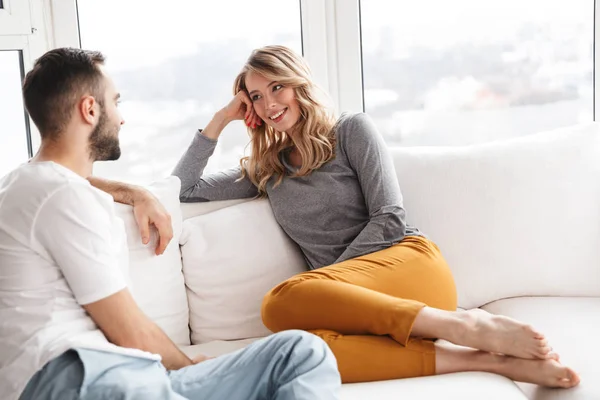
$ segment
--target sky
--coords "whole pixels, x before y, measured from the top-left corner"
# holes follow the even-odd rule
[[[114,69],[130,69],[158,63],[152,53],[160,50],[162,59],[194,52],[198,43],[214,41],[218,31],[218,39],[253,38],[258,44],[275,32],[298,32],[300,21],[299,0],[221,0],[217,1],[179,0],[102,0],[78,0],[82,37],[86,47],[109,49],[115,60]],[[361,0],[362,29],[365,33],[390,25],[398,47],[423,46],[438,48],[461,42],[493,42],[505,39],[515,34],[525,21],[537,24],[552,23],[554,29],[571,29],[574,22],[593,17],[593,0],[511,0],[493,1],[471,0]],[[376,35],[366,34],[363,48],[374,47],[379,39]],[[130,38],[140,37],[135,48],[130,46],[131,41],[123,40],[123,34]],[[132,15],[138,16],[133,28],[130,19]],[[338,5],[343,6],[343,0]]]
[[[78,7],[82,42],[86,48],[100,49],[110,57],[110,69],[114,71],[119,70],[134,69],[159,63],[164,59],[196,52],[198,43],[202,43],[244,38],[257,43],[262,43],[274,33],[298,33],[300,28],[300,17],[299,0],[221,0],[217,1],[179,0],[126,0],[78,0]],[[131,16],[139,16],[133,25],[130,20]],[[160,52],[159,58],[153,53]]]
[[[551,23],[557,29],[561,28],[570,29],[574,24],[587,18],[594,19],[594,9],[593,0],[506,0],[498,1],[476,0],[361,0],[362,30],[374,29],[383,26],[392,26],[396,41],[400,45],[408,47],[417,45],[435,48],[442,48],[450,44],[462,42],[475,43],[495,42],[509,38],[514,35],[520,26],[527,22],[537,24]],[[369,47],[372,43],[364,42],[363,47]]]

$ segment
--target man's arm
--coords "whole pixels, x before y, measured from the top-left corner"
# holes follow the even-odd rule
[[[165,333],[142,312],[133,299],[128,289],[124,289],[101,300],[82,306],[88,313],[110,342],[119,346],[138,349],[162,355],[162,364],[169,370],[176,370],[193,364],[194,362],[178,349]]]
[[[118,182],[95,177],[87,177],[88,181],[95,187],[111,195],[116,202],[133,206],[135,218],[139,228],[143,243],[146,244],[150,241],[150,225],[152,224],[157,228],[160,240],[155,251],[156,255],[162,254],[165,250],[173,237],[171,218],[169,214],[155,196],[143,188],[135,185]]]
[[[76,301],[85,309],[110,342],[120,346],[136,348],[159,354],[163,357],[163,362],[167,368],[175,369],[192,364],[191,360],[184,356],[164,333],[144,315],[131,296],[113,242],[113,221],[115,217],[110,208],[104,204],[107,200],[94,191],[86,183],[70,182],[52,193],[39,210],[31,232],[32,243],[36,250],[56,263]]]

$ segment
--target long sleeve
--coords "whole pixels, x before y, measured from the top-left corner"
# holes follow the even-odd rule
[[[181,180],[180,201],[185,202],[200,202],[248,198],[257,196],[258,190],[247,177],[238,181],[241,176],[241,170],[240,166],[216,173],[203,176],[203,172],[218,142],[206,137],[198,131],[189,147],[180,160],[172,173]]]
[[[384,249],[402,240],[406,232],[405,214],[401,193],[395,172],[391,156],[380,134],[371,119],[365,114],[357,114],[347,121],[348,126],[344,128],[341,146],[358,178],[369,214],[369,221],[363,229],[336,261],[336,263],[362,255]]]

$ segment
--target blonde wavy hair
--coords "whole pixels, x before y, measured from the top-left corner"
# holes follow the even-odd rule
[[[253,51],[234,83],[234,95],[243,90],[248,94],[245,82],[248,73],[252,72],[288,87],[294,88],[295,97],[298,102],[301,116],[294,127],[294,136],[284,132],[278,132],[265,123],[255,128],[248,128],[250,138],[251,154],[240,160],[243,179],[246,175],[258,189],[260,197],[266,197],[266,183],[273,177],[277,177],[276,186],[281,183],[286,173],[279,156],[282,151],[296,147],[302,158],[302,167],[292,176],[306,176],[335,157],[335,134],[334,129],[336,118],[327,95],[312,80],[310,69],[305,60],[285,46],[266,46]]]

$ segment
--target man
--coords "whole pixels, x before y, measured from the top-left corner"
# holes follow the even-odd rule
[[[5,400],[93,399],[335,399],[340,385],[335,359],[324,343],[315,336],[299,331],[290,331],[271,336],[236,353],[213,359],[190,359],[179,350],[158,327],[141,312],[127,288],[124,269],[127,259],[124,230],[113,209],[114,200],[132,204],[145,242],[148,238],[148,224],[156,224],[162,236],[156,253],[162,253],[171,238],[170,220],[156,199],[142,189],[91,179],[93,161],[118,159],[120,155],[118,135],[123,121],[117,108],[119,94],[104,68],[104,57],[98,52],[62,48],[50,51],[41,57],[26,76],[23,89],[25,105],[42,136],[41,148],[34,158],[0,180],[0,392]],[[109,192],[112,196],[92,186],[89,181]]]

